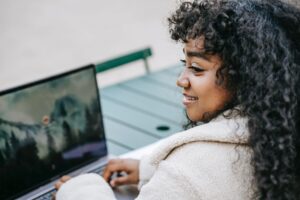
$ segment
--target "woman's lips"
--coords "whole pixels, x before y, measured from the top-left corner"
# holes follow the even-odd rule
[[[186,94],[183,94],[184,98],[183,96],[183,103],[186,107],[187,106],[196,102],[200,99],[199,98],[195,96],[191,96]]]

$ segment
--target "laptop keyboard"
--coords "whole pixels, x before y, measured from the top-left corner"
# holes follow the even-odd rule
[[[50,191],[34,199],[35,200],[52,200],[53,199],[53,195],[56,191],[56,189],[54,189]]]
[[[53,199],[53,195],[56,191],[56,189],[54,189],[50,191],[32,200],[51,200]],[[100,166],[102,167],[99,167],[95,169],[90,171],[89,173],[94,173],[99,174],[101,175],[103,170],[105,166]]]

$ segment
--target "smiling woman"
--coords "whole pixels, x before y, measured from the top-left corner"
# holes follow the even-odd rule
[[[199,39],[190,40],[185,44],[184,51],[186,60],[183,60],[185,68],[181,74],[177,81],[177,85],[183,89],[183,104],[185,105],[187,114],[190,120],[196,122],[198,121],[207,122],[211,119],[219,114],[226,109],[226,105],[231,99],[231,94],[221,85],[217,85],[217,79],[216,75],[218,70],[221,66],[221,61],[219,56],[215,55],[206,55],[204,52],[204,38],[200,37]]]
[[[168,20],[171,38],[184,44],[185,66],[176,84],[183,90],[183,102],[189,119],[195,127],[174,135],[160,142],[152,152],[140,161],[118,159],[110,161],[104,171],[103,178],[113,187],[125,184],[139,184],[141,190],[137,199],[142,200],[162,199],[167,200],[181,199],[196,200],[248,200],[252,199],[271,200],[293,200],[300,199],[300,84],[300,10],[291,5],[278,0],[196,0],[192,1],[184,1]],[[69,199],[114,199],[113,194],[99,175],[83,175],[59,185],[58,200]],[[126,172],[125,176],[110,179],[115,172]],[[86,187],[88,178],[90,186]]]

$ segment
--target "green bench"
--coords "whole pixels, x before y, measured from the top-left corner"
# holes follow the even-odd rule
[[[147,73],[151,73],[150,72],[148,61],[147,59],[152,55],[152,52],[150,48],[148,47],[149,48],[142,49],[128,54],[124,55],[96,64],[96,72],[99,73],[115,68],[141,59],[144,61],[144,65]]]

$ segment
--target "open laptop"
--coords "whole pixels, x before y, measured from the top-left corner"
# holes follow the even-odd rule
[[[18,87],[0,92],[0,199],[51,199],[54,189],[53,185],[60,176],[67,174],[74,176],[82,173],[91,172],[100,173],[107,162],[108,155],[101,111],[100,101],[96,78],[95,65],[90,65],[84,67]],[[137,192],[121,194],[116,193],[117,199],[133,199]]]

